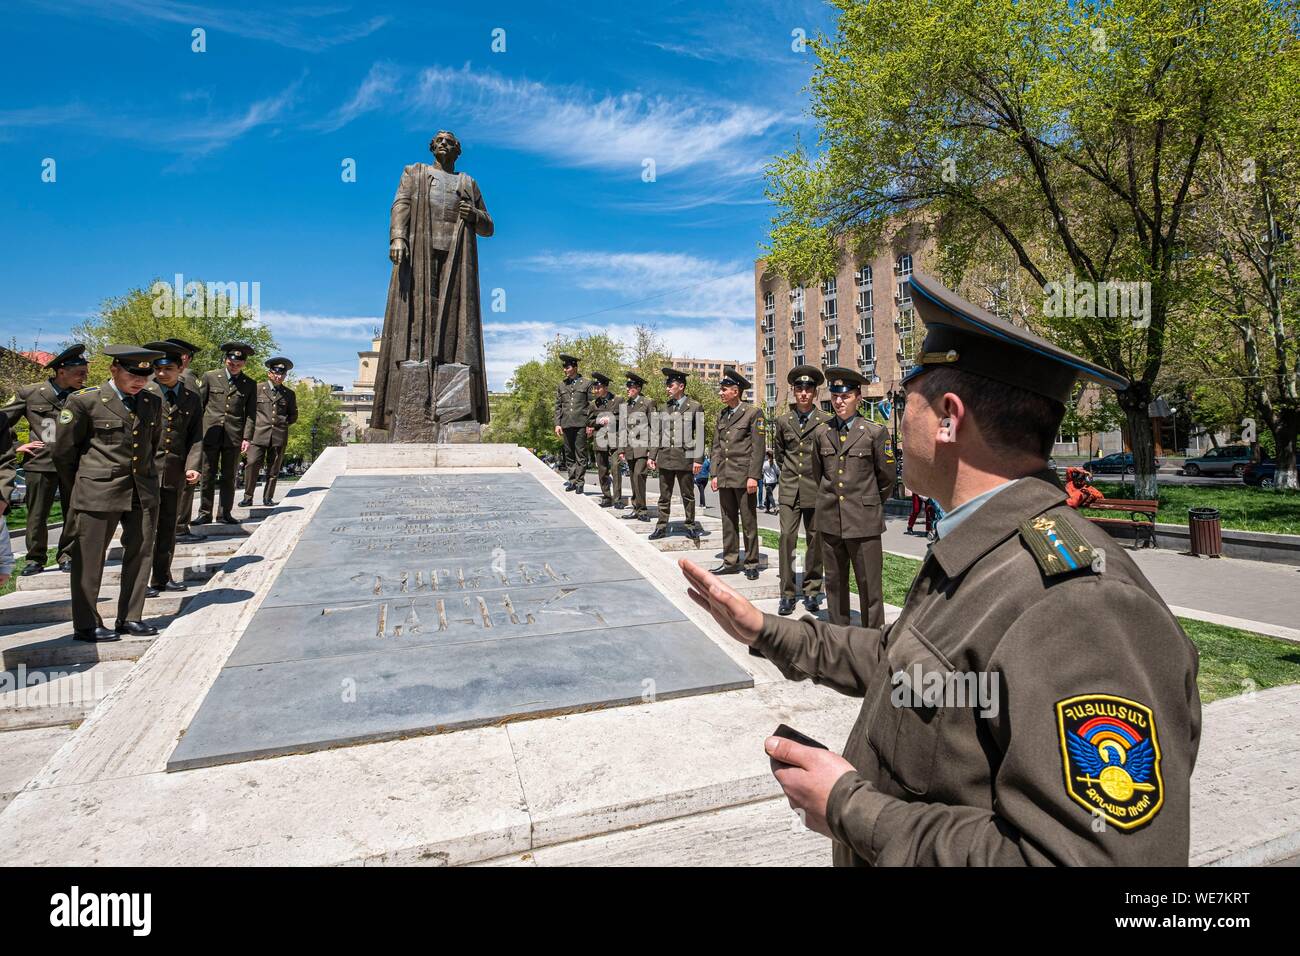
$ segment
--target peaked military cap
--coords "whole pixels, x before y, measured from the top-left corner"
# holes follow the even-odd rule
[[[221,350],[226,358],[237,358],[243,360],[247,360],[255,351],[253,347],[245,343],[237,342],[228,342],[221,345]]]
[[[740,373],[733,366],[725,366],[723,375],[720,382],[721,385],[733,385],[742,390],[751,388],[751,383]]]
[[[644,387],[646,380],[635,372],[629,370],[625,374],[627,387]]]
[[[579,363],[579,359],[577,357],[563,353],[560,353],[558,357],[562,364],[562,365],[567,366],[571,365],[576,367]]]
[[[675,380],[679,380],[685,384],[689,373],[669,367],[662,367],[661,371],[667,382],[671,382]]]
[[[67,367],[74,367],[88,364],[84,356],[86,348],[85,344],[74,344],[57,355],[46,364],[45,368],[51,370]]]
[[[1073,354],[1034,334],[969,303],[928,275],[914,272],[910,279],[915,306],[927,328],[924,341],[916,358],[916,366],[903,380],[908,381],[935,367],[955,368],[1065,403],[1070,399],[1076,379],[1082,377],[1116,389],[1125,389],[1129,383],[1122,376]]]
[[[591,378],[596,382],[607,387],[610,383],[609,377],[600,372],[592,373]]]
[[[825,381],[825,377],[821,371],[814,366],[806,365],[800,365],[791,369],[787,376],[788,383],[792,386],[810,386],[815,387],[820,385]]]
[[[283,374],[293,367],[294,363],[286,357],[281,356],[277,356],[269,359],[264,362],[265,366],[271,370]]]
[[[144,348],[163,353],[161,357],[154,360],[154,364],[179,364],[179,360],[184,350],[176,343],[169,340],[145,343]]]
[[[104,354],[112,358],[120,367],[133,374],[140,375],[149,375],[152,371],[152,363],[157,359],[164,357],[164,352],[132,345],[113,345],[104,348]]]
[[[175,345],[182,349],[186,353],[193,355],[200,351],[199,347],[179,338],[169,338],[166,341]]]
[[[833,394],[838,394],[861,389],[862,385],[866,384],[866,379],[855,369],[837,366],[832,366],[825,369],[825,376],[829,391]]]

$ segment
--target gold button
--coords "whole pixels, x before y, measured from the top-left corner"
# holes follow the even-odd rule
[[[842,501],[844,500],[844,496],[839,496],[839,500]]]

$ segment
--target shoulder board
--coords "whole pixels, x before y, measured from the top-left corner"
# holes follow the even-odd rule
[[[1043,514],[1020,523],[1018,530],[1022,539],[1029,549],[1044,576],[1049,578],[1086,570],[1091,572],[1096,551],[1068,521],[1055,519]]]
[[[74,392],[72,394],[76,395],[89,393],[98,391],[101,386],[96,385],[85,387]]]

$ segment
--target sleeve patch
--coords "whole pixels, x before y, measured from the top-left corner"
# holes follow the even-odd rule
[[[61,410],[58,416],[58,422],[65,425],[71,423],[73,419],[73,415],[70,409],[66,408]]]
[[[1069,797],[1092,814],[1127,832],[1153,820],[1163,803],[1163,784],[1160,767],[1161,759],[1153,711],[1140,703],[1113,695],[1090,694],[1063,699],[1055,705],[1066,789]]]

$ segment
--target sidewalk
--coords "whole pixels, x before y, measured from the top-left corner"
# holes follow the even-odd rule
[[[1300,567],[1226,558],[1202,559],[1167,549],[1125,549],[1173,611],[1179,615],[1251,630],[1294,641],[1300,640]],[[906,535],[906,519],[889,517],[883,543],[887,552],[923,559],[927,549],[926,537]],[[717,492],[706,490],[707,506],[696,511],[720,518]],[[758,511],[759,527],[779,531],[779,517]],[[647,482],[647,501],[658,501],[657,480]],[[679,517],[680,503],[674,498],[674,518]],[[923,529],[923,518],[916,527]],[[587,493],[593,493],[589,482]]]

